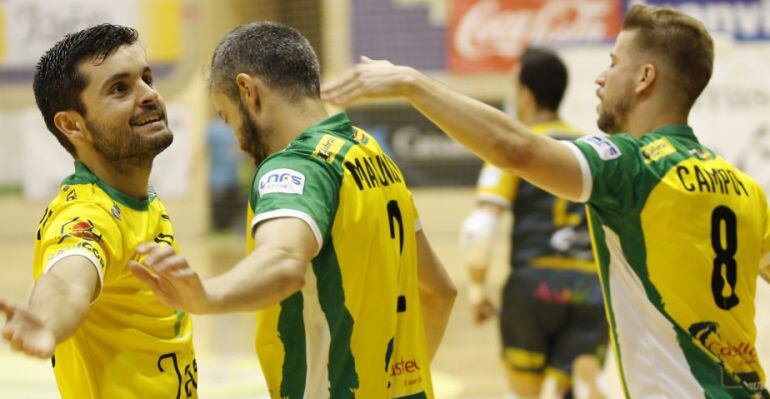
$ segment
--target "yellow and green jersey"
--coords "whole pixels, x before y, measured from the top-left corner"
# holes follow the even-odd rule
[[[480,203],[491,203],[512,210],[514,216],[513,227],[511,234],[511,250],[510,263],[513,268],[533,267],[551,270],[575,270],[587,273],[596,274],[596,268],[593,259],[584,206],[556,197],[511,173],[503,171],[486,162],[480,174],[477,186],[477,198]],[[556,120],[534,124],[529,127],[531,131],[561,140],[574,139],[582,135],[578,130],[560,121]]]
[[[129,260],[140,260],[133,253],[139,243],[150,242],[176,247],[172,225],[161,201],[151,193],[147,200],[136,200],[101,182],[84,164],[76,163],[76,173],[65,179],[56,198],[49,204],[40,222],[35,241],[34,276],[36,281],[60,260],[69,256],[80,256],[88,260],[98,272],[100,283],[98,295],[91,305],[86,317],[73,336],[58,345],[52,362],[59,390],[63,399],[100,398],[197,398],[197,367],[193,349],[191,320],[187,315],[162,305],[151,290],[133,276],[127,265]]]
[[[770,247],[770,228],[766,196],[756,182],[697,141],[690,127],[683,125],[669,125],[637,138],[624,134],[584,137],[569,145],[582,165],[584,186],[583,199],[588,204],[590,221],[613,339],[627,397],[716,398],[770,397],[764,387],[764,374],[756,351],[755,298],[758,272]]]
[[[354,127],[344,113],[330,117],[305,131],[284,150],[270,156],[260,164],[254,180],[249,209],[251,232],[261,221],[282,217],[300,218],[310,226],[321,249],[308,269],[304,288],[280,303],[259,312],[256,348],[272,398],[292,399],[355,398],[433,398],[432,386],[418,290],[415,230],[420,229],[418,216],[400,170],[370,135]],[[253,250],[253,239],[249,233],[249,250]]]

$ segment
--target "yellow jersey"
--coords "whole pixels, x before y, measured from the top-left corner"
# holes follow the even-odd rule
[[[401,172],[370,135],[354,127],[344,113],[333,116],[306,130],[284,150],[270,156],[261,163],[255,176],[249,203],[250,232],[262,221],[279,217],[298,217],[310,226],[321,249],[308,269],[305,288],[280,303],[259,312],[256,347],[271,396],[276,399],[371,398],[433,398],[432,385],[419,297],[415,232],[420,228],[418,216]],[[253,250],[253,239],[249,233],[249,250]]]
[[[176,247],[171,221],[160,200],[152,192],[147,200],[136,200],[103,183],[84,164],[76,163],[76,172],[64,180],[57,196],[45,210],[36,234],[34,264],[34,277],[36,281],[62,258],[70,256],[82,256],[91,262],[99,275],[100,291],[90,307],[86,318],[72,336],[57,346],[51,362],[62,399],[107,398],[113,399],[148,398],[197,398],[197,368],[192,341],[192,324],[188,315],[162,305],[148,287],[135,278],[127,266],[129,260],[139,260],[134,255],[135,246],[146,241]]]
[[[688,125],[669,125],[635,138],[626,134],[586,137],[569,144],[582,166],[584,186],[583,199],[587,203],[607,312],[626,396],[634,398],[659,397],[684,398],[770,398],[764,386],[765,376],[756,351],[755,294],[759,269],[768,265],[770,246],[770,217],[765,193],[754,180],[699,143]]]

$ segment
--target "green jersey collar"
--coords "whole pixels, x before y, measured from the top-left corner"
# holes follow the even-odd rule
[[[332,131],[340,133],[348,133],[353,134],[355,130],[351,122],[345,112],[341,112],[327,118],[305,130],[304,134],[312,132],[325,132]]]
[[[670,136],[676,136],[698,142],[698,140],[690,126],[685,124],[671,124],[673,125],[668,125],[655,129],[652,133],[660,134]]]
[[[114,200],[123,205],[136,210],[147,210],[151,201],[155,198],[155,194],[152,189],[149,190],[147,199],[138,199],[130,196],[110,186],[101,180],[89,170],[87,166],[79,162],[75,162],[75,173],[65,178],[62,184],[96,184],[110,196]]]

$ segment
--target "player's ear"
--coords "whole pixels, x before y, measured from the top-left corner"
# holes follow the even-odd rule
[[[639,72],[638,79],[635,90],[637,94],[641,93],[647,90],[655,81],[657,77],[657,71],[656,67],[652,64],[647,63],[642,66]]]
[[[247,105],[248,108],[254,107],[253,111],[258,111],[261,106],[261,95],[258,84],[258,79],[246,73],[239,73],[236,77],[236,85],[238,89],[239,96],[242,102]]]
[[[60,111],[55,114],[53,120],[55,125],[60,132],[71,142],[75,140],[81,140],[86,138],[86,131],[85,122],[80,114],[72,110]]]

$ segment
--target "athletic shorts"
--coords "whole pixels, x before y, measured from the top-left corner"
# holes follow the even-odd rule
[[[517,268],[510,276],[503,290],[500,323],[504,362],[511,369],[524,372],[543,373],[548,369],[555,369],[568,375],[572,375],[572,363],[580,355],[595,355],[602,361],[607,348],[609,332],[600,286],[597,275],[577,271],[544,269],[532,267]]]

